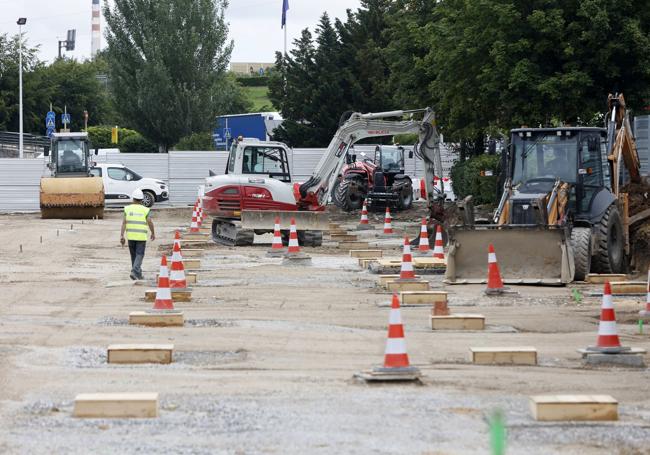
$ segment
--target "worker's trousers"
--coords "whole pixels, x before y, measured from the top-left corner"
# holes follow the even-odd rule
[[[146,245],[146,241],[142,241],[128,240],[129,251],[131,257],[132,269],[131,274],[136,276],[138,278],[142,278],[142,272],[141,268],[145,253]]]

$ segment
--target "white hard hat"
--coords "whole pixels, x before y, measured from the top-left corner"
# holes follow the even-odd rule
[[[144,199],[144,195],[141,189],[137,189],[133,191],[132,195],[132,199],[137,200],[142,200]]]

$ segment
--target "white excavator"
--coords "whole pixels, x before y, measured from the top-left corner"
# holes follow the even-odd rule
[[[211,175],[205,182],[204,211],[213,218],[212,227],[213,238],[216,242],[238,246],[253,245],[254,234],[262,234],[273,231],[275,218],[279,216],[286,241],[290,219],[295,217],[301,246],[319,246],[322,242],[322,231],[328,229],[328,219],[324,212],[337,177],[345,163],[348,150],[357,142],[366,138],[410,134],[419,134],[419,143],[416,152],[425,159],[426,175],[426,190],[430,201],[444,201],[444,190],[433,186],[434,176],[442,178],[442,167],[439,150],[439,140],[435,125],[435,114],[431,108],[412,110],[403,110],[368,114],[354,113],[340,122],[340,126],[309,179],[303,183],[291,183],[288,157],[289,147],[283,143],[240,138],[232,144],[225,175]]]

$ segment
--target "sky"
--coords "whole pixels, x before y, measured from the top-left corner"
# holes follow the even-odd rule
[[[27,24],[22,28],[30,45],[40,44],[40,59],[48,61],[54,60],[58,51],[58,40],[64,40],[68,29],[76,29],[76,49],[65,54],[80,60],[90,57],[91,23],[91,0],[0,0],[0,34],[7,33],[11,35],[18,33],[17,17],[27,17]],[[282,0],[230,0],[230,4],[226,12],[226,18],[230,25],[230,36],[235,42],[232,58],[232,62],[273,62],[275,53],[283,49],[284,33],[281,27]],[[313,31],[323,12],[327,11],[331,17],[344,18],[346,9],[358,9],[360,0],[289,0],[289,4],[287,32],[289,49],[293,40],[299,36],[302,29],[308,27]],[[102,17],[102,30],[106,26]],[[105,44],[102,36],[102,46]]]

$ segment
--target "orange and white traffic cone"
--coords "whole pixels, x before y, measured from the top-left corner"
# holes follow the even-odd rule
[[[173,249],[171,260],[171,269],[169,275],[169,286],[173,289],[187,289],[187,284],[181,252],[180,245],[180,241],[175,239]],[[179,233],[177,230],[176,234],[176,238],[179,239]]]
[[[601,312],[598,330],[597,346],[588,347],[586,351],[595,351],[605,353],[618,353],[629,349],[621,345],[617,332],[616,319],[610,283],[607,281],[604,285],[603,297],[602,301]]]
[[[434,244],[433,257],[444,260],[445,258],[444,252],[444,248],[442,234],[442,229],[440,225],[437,225],[436,230],[436,234]]]
[[[408,368],[410,365],[405,343],[404,330],[401,317],[399,297],[394,293],[392,299],[389,321],[388,334],[385,351],[383,368]]]
[[[287,251],[284,256],[284,260],[288,262],[295,260],[299,260],[302,262],[306,262],[307,260],[311,260],[310,256],[303,253],[300,248],[298,238],[296,225],[295,218],[291,218],[290,234],[289,239],[288,247]]]
[[[274,227],[274,235],[271,249],[267,252],[267,256],[272,257],[277,257],[281,256],[285,253],[285,249],[283,246],[281,233],[280,222],[280,218],[276,216]]]
[[[392,226],[392,220],[390,211],[389,207],[386,207],[385,217],[384,224],[384,228],[383,233],[386,234],[393,234],[394,232]]]
[[[416,277],[413,266],[409,240],[406,235],[404,239],[403,254],[399,280],[414,280]]]
[[[428,255],[430,251],[430,247],[428,237],[428,233],[427,222],[425,218],[423,218],[422,221],[420,235],[419,239],[418,252],[421,255]]]
[[[190,233],[199,233],[200,231],[198,225],[198,218],[197,220],[198,214],[198,204],[195,204],[193,209],[191,225],[190,229]]]
[[[202,226],[203,216],[203,210],[200,204],[197,210],[197,225],[199,229],[200,230]]]
[[[158,285],[156,293],[156,296],[153,307],[154,310],[174,310],[169,280],[169,276],[167,264],[167,259],[165,255],[163,255],[161,261],[160,271],[158,279]]]
[[[646,298],[646,306],[645,310],[642,310],[639,312],[640,316],[645,317],[650,317],[650,267],[648,270],[647,295]]]
[[[488,263],[488,274],[487,287],[485,291],[486,295],[495,295],[502,294],[505,290],[501,276],[495,252],[494,246],[491,244],[489,244]]]
[[[365,198],[362,206],[361,217],[358,228],[359,227],[360,229],[364,229],[369,226],[369,222],[367,206],[367,201]]]

